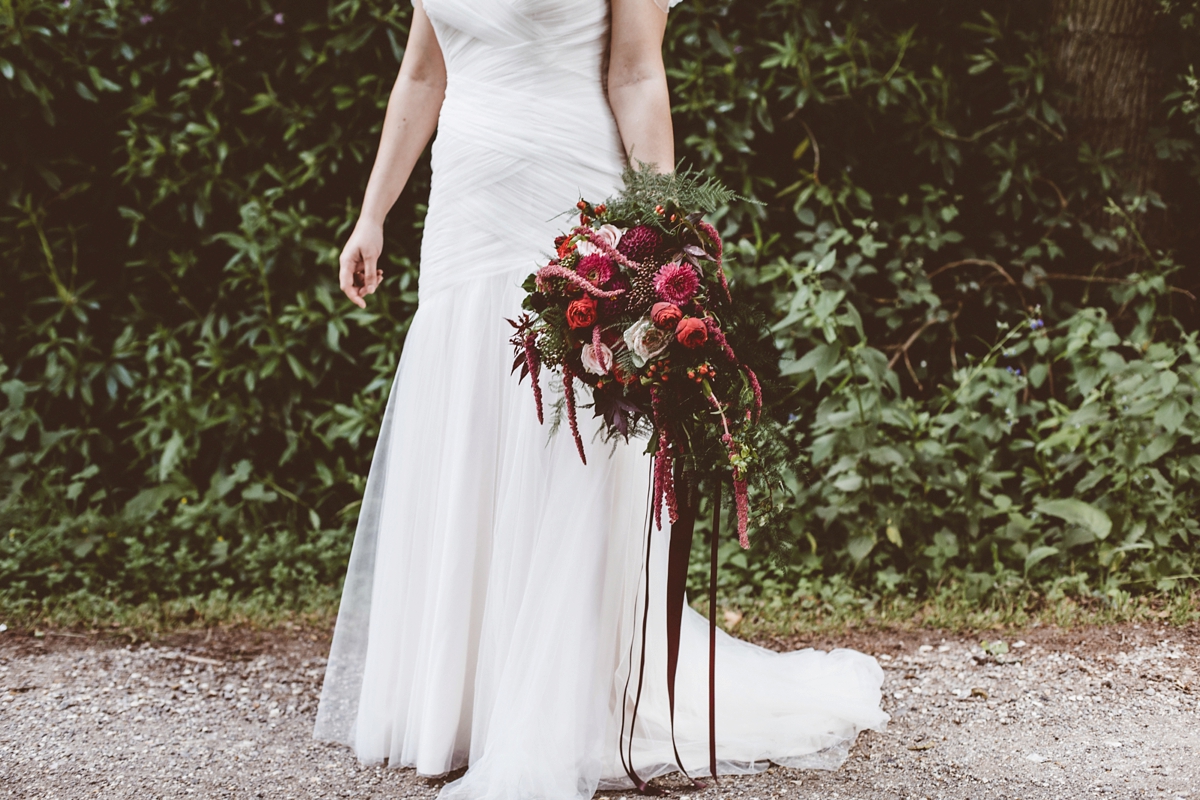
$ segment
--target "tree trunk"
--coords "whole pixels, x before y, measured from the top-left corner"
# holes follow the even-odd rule
[[[1147,134],[1161,95],[1160,77],[1150,63],[1156,4],[1148,0],[1051,0],[1051,21],[1055,31],[1049,52],[1058,78],[1074,96],[1063,109],[1071,139],[1088,144],[1099,156],[1118,148],[1125,153],[1117,168],[1127,190],[1139,195],[1159,188],[1160,164]],[[1158,220],[1140,219],[1139,225],[1148,228],[1142,232],[1154,234]]]

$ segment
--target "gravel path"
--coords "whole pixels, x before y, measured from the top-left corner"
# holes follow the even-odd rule
[[[886,707],[894,719],[886,733],[862,735],[847,764],[833,773],[774,768],[759,776],[726,779],[698,795],[765,800],[940,798],[1200,798],[1200,630],[1134,626],[1070,631],[1038,629],[1007,636],[1008,653],[985,653],[977,640],[928,633],[853,633],[836,639],[767,641],[776,647],[849,645],[877,654],[886,671]],[[260,633],[179,634],[156,643],[131,645],[93,635],[0,632],[0,797],[41,798],[385,798],[433,798],[441,783],[403,771],[361,767],[347,750],[310,739],[328,637],[307,631],[281,630]]]

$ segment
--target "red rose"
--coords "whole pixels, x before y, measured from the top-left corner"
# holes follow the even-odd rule
[[[593,325],[597,318],[595,301],[588,295],[570,302],[566,310],[566,318],[569,325],[572,329],[586,328]]]
[[[685,317],[676,325],[675,335],[678,342],[689,349],[696,349],[705,344],[708,338],[708,333],[705,323],[700,319],[693,317]]]
[[[651,318],[655,325],[664,329],[672,329],[678,324],[682,317],[682,312],[676,304],[665,302],[658,302],[653,305],[651,309]]]

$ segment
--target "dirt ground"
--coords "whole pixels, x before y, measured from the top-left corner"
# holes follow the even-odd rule
[[[775,768],[757,776],[730,778],[695,794],[757,800],[895,800],[903,798],[1001,798],[1027,800],[1070,798],[1200,798],[1200,627],[1125,626],[1071,630],[1040,628],[1004,636],[1005,648],[982,649],[978,638],[944,636],[928,631],[855,633],[838,638],[763,641],[773,648],[851,646],[876,655],[886,670],[885,707],[893,718],[887,732],[861,735],[846,764],[832,773]],[[283,629],[265,632],[227,631],[179,633],[148,644],[91,634],[0,632],[0,797],[43,798],[417,798],[432,800],[442,782],[417,776],[411,771],[360,766],[346,748],[312,741],[311,732],[329,638],[323,633]],[[665,779],[663,787],[682,794],[682,783]]]

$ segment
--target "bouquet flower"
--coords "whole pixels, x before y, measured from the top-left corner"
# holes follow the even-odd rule
[[[576,380],[590,388],[591,404],[608,438],[647,435],[654,456],[653,511],[655,524],[661,528],[663,505],[672,524],[680,514],[674,466],[682,459],[687,469],[711,472],[718,459],[732,475],[740,544],[748,546],[748,481],[760,460],[752,433],[762,412],[762,390],[755,372],[739,359],[729,340],[737,318],[724,271],[722,239],[704,215],[736,196],[713,179],[702,180],[694,173],[659,174],[644,166],[626,171],[624,192],[599,204],[580,200],[578,225],[554,240],[554,256],[525,281],[524,315],[512,322],[516,355],[514,370],[530,377],[539,421],[544,420],[539,372],[544,365],[562,376],[566,418],[581,458],[587,462],[577,418],[580,402]]]

